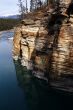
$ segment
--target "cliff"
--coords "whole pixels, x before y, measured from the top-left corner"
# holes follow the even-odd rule
[[[73,72],[73,14],[72,10],[73,4],[71,0],[63,0],[65,1],[60,1],[59,4],[57,2],[56,5],[50,4],[49,6],[41,8],[41,9],[35,12],[27,14],[26,17],[21,23],[19,27],[16,27],[15,32],[14,39],[13,58],[16,60],[20,59],[22,65],[27,67],[27,69],[31,70],[34,76],[44,79],[57,79],[63,76],[72,76]]]

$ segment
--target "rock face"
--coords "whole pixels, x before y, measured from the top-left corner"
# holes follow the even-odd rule
[[[27,69],[30,69],[35,76],[44,79],[48,79],[49,77],[53,78],[57,78],[60,76],[64,75],[68,75],[73,74],[73,17],[71,13],[73,11],[70,9],[70,5],[72,5],[71,0],[63,0],[65,1],[60,2],[60,6],[62,6],[62,3],[66,6],[65,11],[64,9],[61,13],[57,13],[56,8],[56,6],[54,11],[50,11],[51,9],[51,8],[49,9],[48,7],[44,9],[41,9],[41,10],[34,13],[28,13],[30,14],[26,17],[29,19],[26,19],[21,22],[21,26],[16,28],[15,32],[14,41],[13,57],[17,60],[20,56],[21,60],[21,63],[22,65],[27,67]],[[62,9],[61,7],[60,10]]]
[[[60,30],[60,32],[58,38],[57,48],[55,48],[53,54],[52,53],[53,57],[52,62],[52,67],[54,70],[53,69],[54,73],[55,75],[55,73],[59,75],[66,74],[73,74],[73,65],[72,67],[73,63],[73,34],[72,29],[73,31],[73,25],[72,27],[70,23],[70,25],[66,24],[64,26],[63,24]]]
[[[13,42],[13,47],[14,45],[13,52],[13,57],[16,61],[20,55],[20,48],[21,36],[22,36],[21,33],[21,28],[19,27],[18,26],[15,30],[15,32]]]

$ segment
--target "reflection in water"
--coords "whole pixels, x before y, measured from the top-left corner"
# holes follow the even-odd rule
[[[12,38],[14,33],[12,32],[7,33],[9,32],[3,32],[0,37],[0,110],[28,110],[26,104],[23,90],[20,88],[19,88],[16,77],[16,73],[12,57],[12,40],[8,40],[8,38]]]
[[[50,88],[48,83],[46,81],[42,80],[39,79],[33,76],[32,75],[31,71],[26,71],[28,70],[20,65],[20,61],[17,62],[13,62],[15,63],[16,72],[18,83],[21,88],[23,88],[25,94],[26,100],[29,110],[60,110],[72,107],[73,95],[65,92],[55,90],[55,89]]]

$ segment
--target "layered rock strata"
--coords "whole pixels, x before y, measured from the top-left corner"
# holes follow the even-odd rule
[[[57,13],[57,11],[50,11],[50,9],[48,7],[45,9],[42,9],[41,10],[27,16],[28,19],[26,19],[21,22],[21,26],[17,27],[15,31],[14,42],[13,56],[16,60],[19,58],[21,59],[21,63],[22,65],[28,67],[26,68],[32,70],[32,73],[36,76],[40,78],[47,79],[48,79],[50,75],[50,77],[55,78],[64,74],[69,74],[67,75],[73,74],[73,17],[71,13],[70,13],[70,19],[69,16],[67,13],[68,9],[71,12],[71,10],[67,8],[69,8],[70,7],[71,1],[68,1],[68,5],[67,2],[67,0],[64,1],[65,7],[67,5],[65,12],[61,13]],[[45,14],[44,11],[44,10],[45,10]],[[61,2],[60,4],[62,4]]]

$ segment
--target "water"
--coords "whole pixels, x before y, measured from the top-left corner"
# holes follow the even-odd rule
[[[32,77],[31,71],[27,71],[27,69],[21,66],[19,60],[18,62],[14,62],[12,58],[12,40],[8,39],[9,38],[13,36],[13,32],[5,32],[0,35],[0,110],[60,110],[68,108],[72,107],[73,99],[73,95],[69,93],[64,92],[56,90],[51,88],[47,82],[36,78],[33,75]]]
[[[26,107],[24,103],[25,101],[24,102],[24,97],[25,97],[23,92],[21,88],[19,88],[16,76],[15,68],[13,63],[12,54],[12,41],[10,40],[8,40],[8,38],[13,36],[13,33],[9,33],[5,32],[0,36],[0,110],[14,110],[12,109],[17,110],[21,110],[21,106],[22,108],[22,110],[26,109]]]

